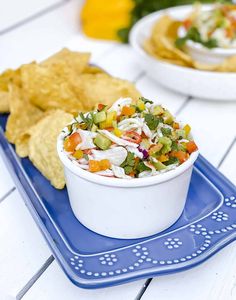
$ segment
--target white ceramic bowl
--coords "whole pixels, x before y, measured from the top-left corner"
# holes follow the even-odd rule
[[[144,41],[150,36],[153,25],[163,14],[168,14],[177,19],[184,19],[189,14],[192,9],[192,6],[181,6],[179,7],[171,8],[150,14],[142,19],[134,25],[130,33],[130,43],[133,48],[140,58],[139,62],[146,71],[148,75],[166,87],[178,92],[200,98],[214,100],[236,100],[236,73],[229,73],[202,71],[179,66],[158,60],[153,57],[144,51],[143,46]]]
[[[68,193],[71,206],[75,216],[82,224],[93,231],[106,236],[126,239],[139,238],[152,235],[161,231],[171,226],[180,216],[183,210],[185,204],[191,176],[193,165],[198,156],[198,152],[194,152],[187,161],[175,169],[153,177],[132,179],[124,179],[110,178],[97,175],[84,170],[74,164],[68,157],[63,150],[63,133],[58,137],[57,148],[59,157],[63,165]]]
[[[216,65],[222,63],[225,59],[230,57],[236,55],[236,48],[222,48],[216,47],[218,48],[209,49],[203,46],[202,44],[194,42],[190,40],[189,39],[186,43],[186,50],[191,57],[195,60],[199,62],[207,64]],[[186,32],[185,28],[181,26],[178,33],[179,37],[181,37],[185,36]]]

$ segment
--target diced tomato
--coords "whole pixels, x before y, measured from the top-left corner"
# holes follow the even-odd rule
[[[142,140],[141,134],[140,136],[137,132],[130,130],[132,131],[126,131],[123,135],[122,137],[126,140],[134,143],[139,144]]]
[[[104,104],[100,104],[99,102],[98,107],[98,111],[100,111],[106,106]]]
[[[67,137],[64,142],[64,149],[68,152],[73,152],[78,144],[80,144],[82,140],[79,133],[75,132],[71,135],[72,136]]]
[[[121,115],[128,116],[130,116],[134,114],[135,112],[135,108],[130,106],[125,106],[122,108]]]
[[[187,150],[190,154],[198,149],[198,148],[195,142],[193,141],[189,141],[191,142],[186,143],[186,148]]]
[[[183,22],[183,25],[187,31],[191,26],[192,24],[192,21],[189,19],[185,19]]]
[[[135,173],[132,171],[133,172],[129,173],[129,176],[134,177],[135,177]]]
[[[178,158],[178,159],[181,164],[187,160],[188,156],[186,152],[182,151],[173,151],[172,153],[171,151],[171,156]]]
[[[110,132],[114,130],[114,127],[109,127],[105,129],[109,131],[110,131]]]

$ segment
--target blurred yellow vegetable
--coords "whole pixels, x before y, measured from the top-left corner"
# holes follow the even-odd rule
[[[134,6],[134,2],[131,0],[86,0],[80,15],[81,19],[82,29],[85,34],[90,37],[102,39],[119,40],[117,32],[120,28],[129,27],[131,20],[131,11]]]

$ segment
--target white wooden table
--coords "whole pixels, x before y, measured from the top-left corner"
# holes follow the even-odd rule
[[[201,152],[208,160],[236,184],[236,145],[235,141],[236,129],[236,103],[227,103],[213,102],[196,99],[174,93],[160,86],[147,77],[145,73],[138,65],[137,58],[129,46],[106,42],[102,42],[85,38],[79,31],[79,24],[78,13],[82,1],[70,0],[20,0],[2,1],[0,3],[0,70],[10,67],[16,67],[21,64],[36,59],[43,59],[64,46],[68,46],[72,49],[92,52],[92,61],[114,75],[134,81],[145,96],[156,99],[166,106],[181,119],[188,119],[194,129]],[[196,268],[180,273],[156,278],[148,281],[142,280],[120,286],[97,290],[84,290],[75,286],[67,279],[55,260],[28,211],[11,178],[0,155],[0,299],[48,300],[77,299],[127,300],[131,299],[154,300],[182,300],[187,299],[198,300],[231,300],[236,299],[236,243],[232,243],[206,262]]]

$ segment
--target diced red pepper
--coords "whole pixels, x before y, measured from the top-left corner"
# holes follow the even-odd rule
[[[104,104],[100,104],[99,102],[98,107],[98,111],[100,111],[106,106]]]
[[[126,131],[123,135],[122,137],[126,140],[134,143],[139,144],[142,140],[141,134],[140,136],[137,132],[133,131]]]
[[[183,25],[187,31],[191,26],[192,24],[192,21],[189,19],[185,19],[183,22]]]
[[[182,151],[172,151],[170,155],[174,157],[178,158],[178,159],[181,164],[187,160],[188,156],[186,152]]]
[[[74,133],[65,139],[64,144],[64,149],[68,152],[73,152],[75,150],[76,146],[82,142],[82,140],[79,133],[75,132]]]
[[[189,141],[191,142],[186,143],[186,148],[187,150],[190,154],[195,151],[199,149],[198,148],[195,142],[193,141]]]

